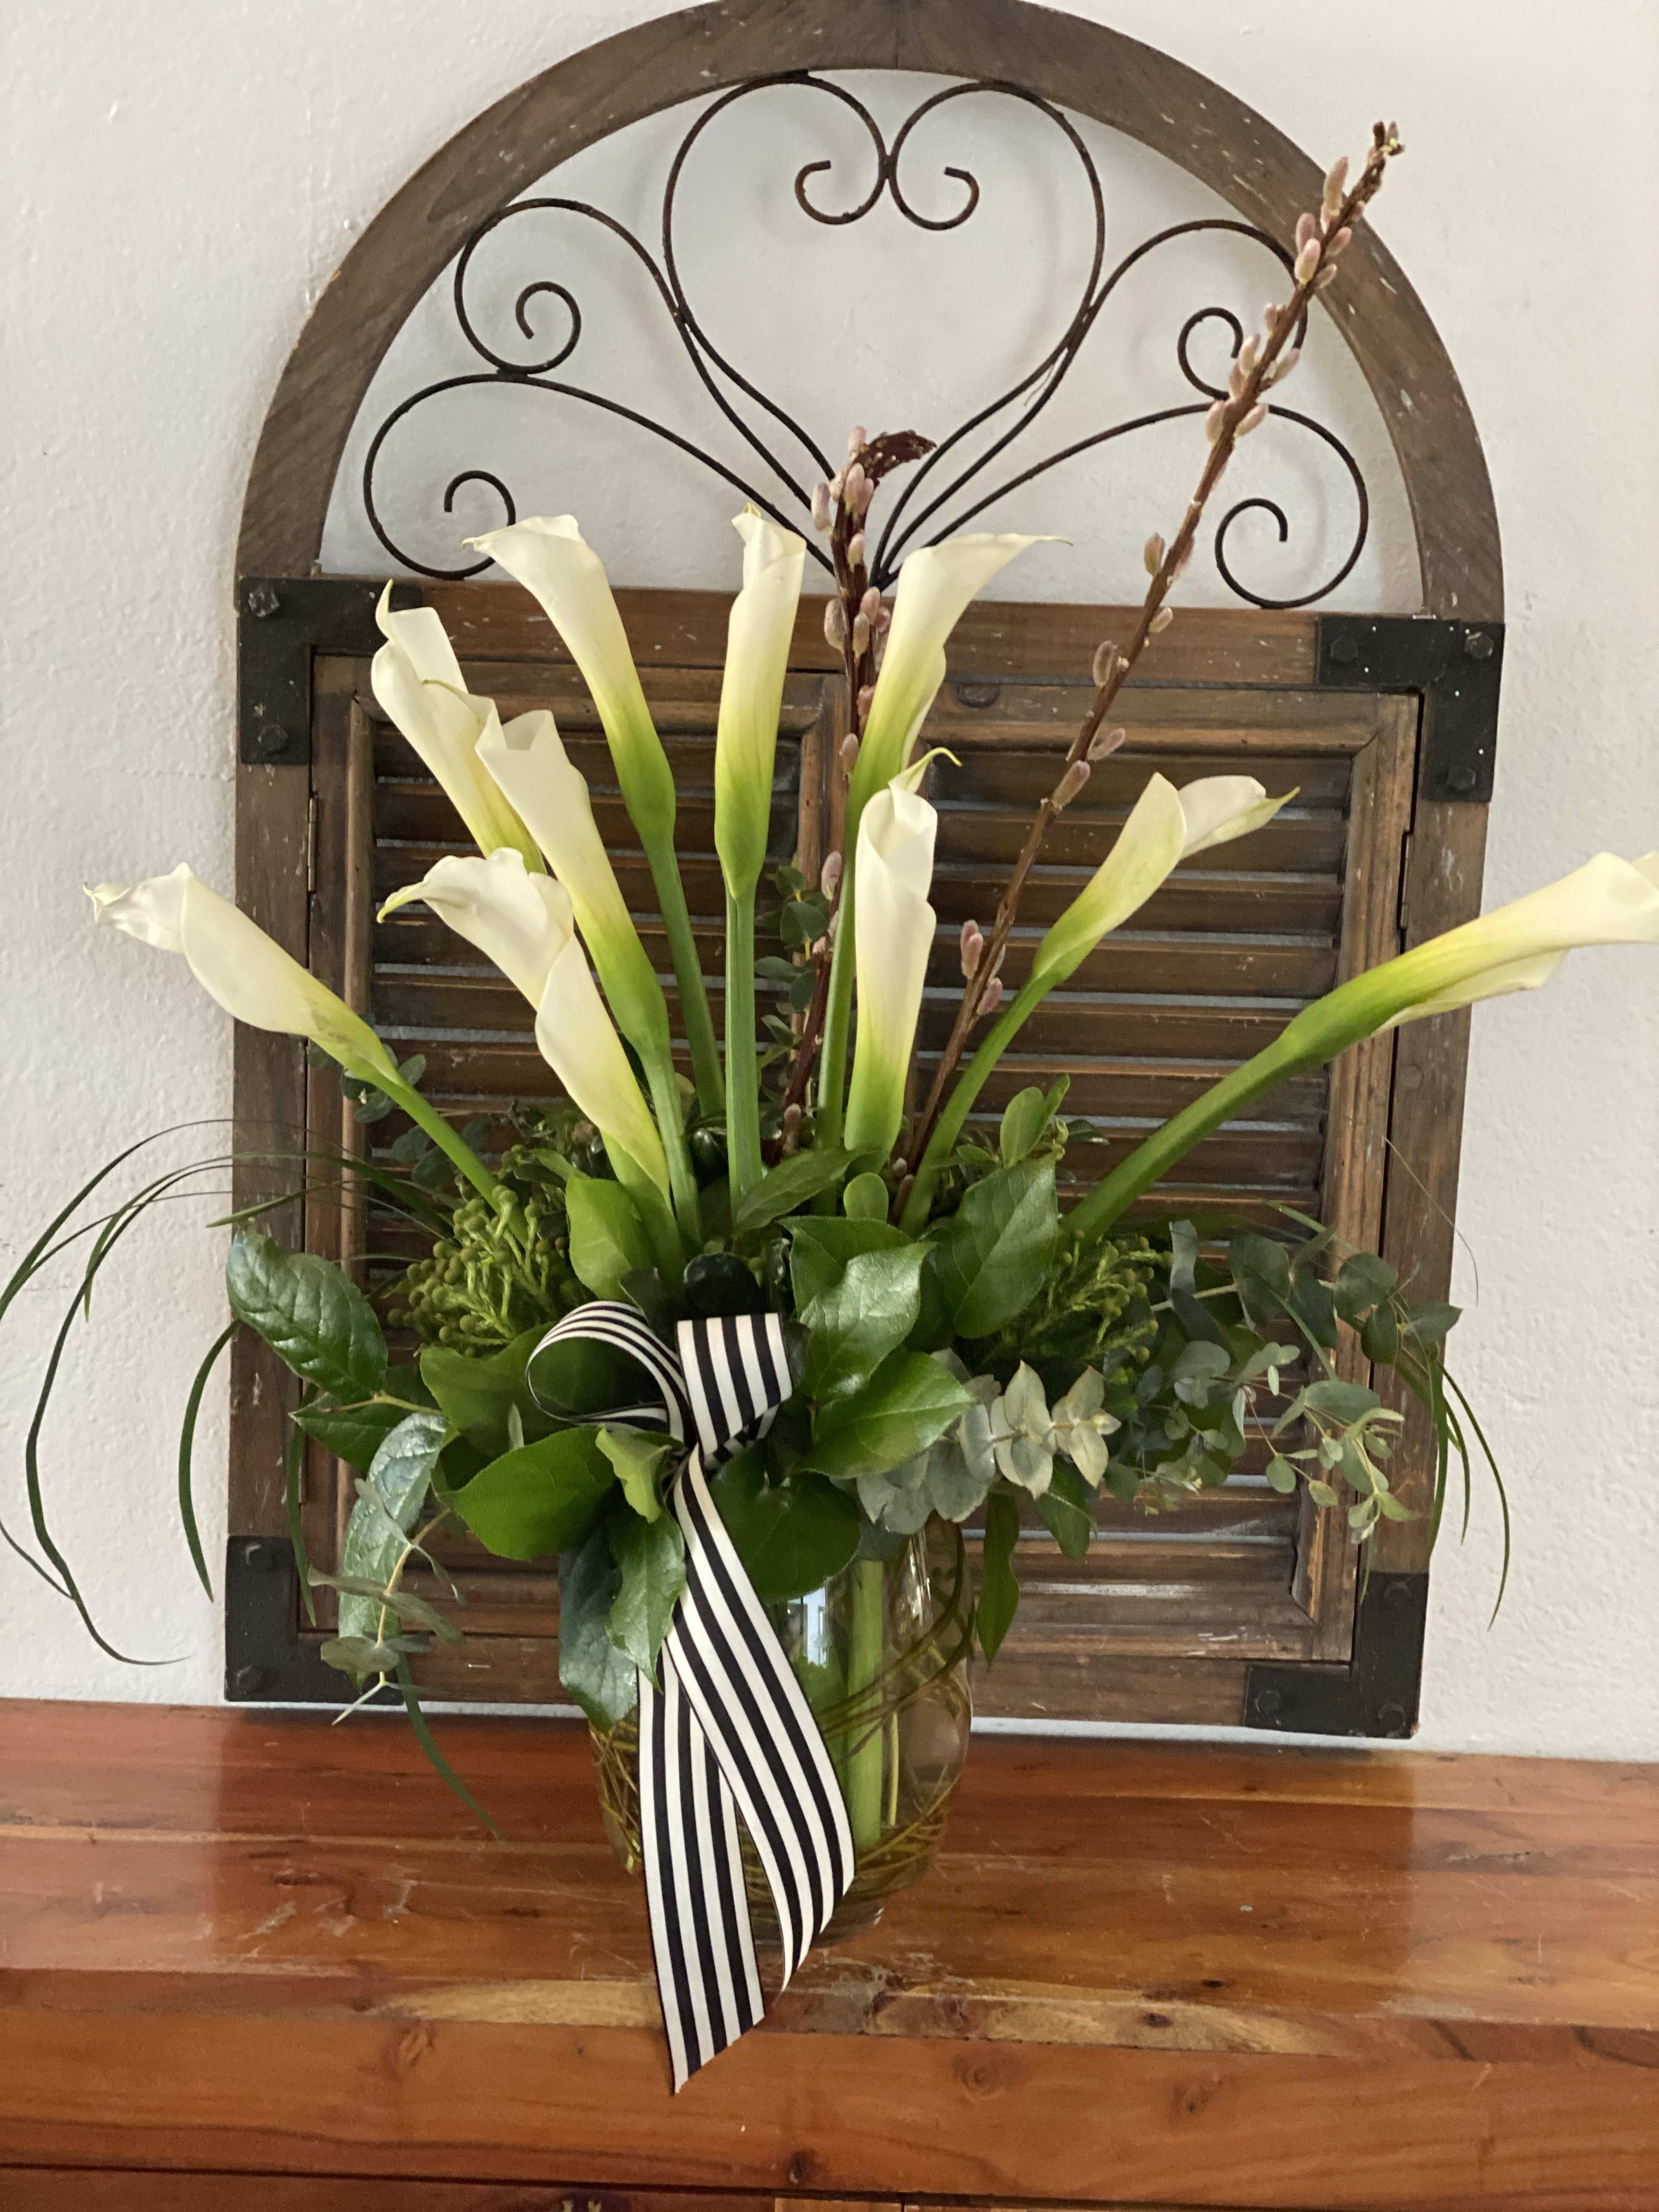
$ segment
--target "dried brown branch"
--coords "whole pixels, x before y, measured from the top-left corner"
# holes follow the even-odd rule
[[[966,983],[956,1021],[905,1153],[913,1173],[921,1160],[974,1025],[988,1007],[1024,886],[1053,821],[1086,782],[1092,764],[1121,743],[1127,732],[1106,727],[1112,705],[1149,644],[1174,618],[1167,597],[1190,558],[1204,511],[1239,441],[1260,425],[1269,411],[1266,393],[1294,367],[1298,349],[1291,344],[1316,295],[1329,287],[1355,225],[1382,186],[1388,162],[1402,149],[1394,125],[1378,123],[1360,177],[1348,190],[1346,157],[1328,173],[1319,212],[1304,214],[1297,226],[1293,289],[1285,304],[1265,311],[1266,333],[1246,339],[1234,361],[1227,398],[1217,400],[1205,420],[1211,452],[1174,540],[1149,539],[1145,553],[1151,578],[1133,633],[1121,648],[1108,641],[1096,653],[1094,696],[1067,752],[1061,776],[1041,804],[1000,898],[994,923]]]

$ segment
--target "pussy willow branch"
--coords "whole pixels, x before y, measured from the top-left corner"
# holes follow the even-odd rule
[[[1095,696],[1068,749],[1062,774],[1040,806],[1002,894],[993,926],[966,981],[957,1016],[906,1152],[912,1174],[923,1157],[970,1034],[1000,968],[1027,878],[1054,820],[1086,782],[1091,763],[1121,744],[1126,732],[1112,730],[1097,744],[1113,703],[1150,642],[1174,617],[1165,601],[1191,555],[1206,507],[1240,440],[1258,427],[1268,412],[1265,394],[1294,366],[1297,349],[1286,349],[1317,295],[1332,283],[1354,226],[1382,186],[1388,162],[1402,149],[1394,125],[1378,123],[1360,177],[1346,194],[1346,159],[1328,175],[1321,211],[1304,215],[1297,222],[1294,288],[1285,305],[1266,310],[1267,335],[1247,339],[1235,359],[1227,398],[1215,402],[1205,421],[1212,450],[1179,529],[1166,548],[1159,537],[1149,541],[1146,551],[1151,579],[1135,626],[1126,647],[1103,645],[1097,655]]]

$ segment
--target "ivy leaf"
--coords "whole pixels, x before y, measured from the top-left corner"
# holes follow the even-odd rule
[[[1053,1255],[1059,1227],[1053,1164],[1027,1162],[995,1172],[969,1187],[957,1212],[945,1224],[939,1246],[940,1285],[957,1334],[969,1339],[987,1336],[1015,1317],[1039,1291]]]
[[[857,1553],[861,1523],[854,1499],[820,1476],[798,1467],[781,1482],[768,1484],[761,1454],[752,1449],[738,1454],[712,1478],[708,1488],[761,1601],[776,1603],[816,1590],[848,1565]]]
[[[586,1427],[565,1430],[494,1459],[454,1495],[454,1510],[491,1552],[500,1556],[526,1560],[566,1551],[580,1542],[617,1477],[600,1445],[598,1432]]]
[[[764,1174],[732,1212],[732,1234],[741,1236],[760,1228],[790,1213],[837,1182],[857,1156],[840,1148],[830,1147],[796,1153]]]
[[[313,1254],[289,1254],[274,1239],[258,1231],[242,1231],[234,1238],[227,1263],[226,1290],[233,1312],[263,1338],[293,1371],[336,1398],[350,1401],[369,1398],[381,1388],[386,1371],[387,1352],[380,1327],[366,1297],[336,1265]]]
[[[620,1587],[607,1617],[607,1635],[613,1644],[655,1681],[659,1650],[670,1625],[675,1606],[686,1586],[684,1542],[680,1526],[672,1516],[662,1515],[650,1522],[628,1514],[617,1516],[610,1525],[610,1541],[621,1573]]]
[[[505,1451],[512,1442],[510,1419],[516,1411],[524,1426],[520,1441],[549,1433],[553,1425],[532,1398],[525,1381],[526,1362],[545,1331],[539,1325],[488,1357],[471,1356],[441,1345],[426,1346],[420,1355],[421,1378],[455,1431],[490,1456]]]
[[[565,1185],[571,1267],[580,1280],[597,1297],[611,1300],[620,1297],[624,1278],[633,1271],[648,1269],[654,1261],[648,1238],[632,1200],[617,1182],[573,1174]]]
[[[613,1558],[608,1533],[602,1522],[597,1522],[579,1546],[562,1552],[559,1560],[559,1673],[562,1686],[589,1720],[600,1729],[609,1729],[633,1711],[639,1696],[637,1670],[611,1640],[607,1628],[610,1613],[621,1588],[622,1574]]]
[[[441,1412],[408,1413],[386,1436],[374,1457],[349,1521],[341,1556],[341,1575],[384,1590],[398,1567],[429,1491],[433,1471],[449,1431]],[[364,1637],[373,1640],[380,1631],[383,1608],[380,1600],[347,1592],[339,1598],[339,1636],[343,1639]]]
[[[979,1640],[988,1663],[994,1658],[1016,1614],[1019,1596],[1018,1584],[1012,1565],[1012,1553],[1019,1534],[1019,1514],[1016,1501],[1004,1492],[994,1492],[987,1501],[980,1585],[975,1619]]]
[[[1095,1529],[1092,1504],[1088,1488],[1075,1470],[1057,1462],[1053,1468],[1048,1490],[1036,1500],[1036,1513],[1054,1537],[1062,1553],[1069,1559],[1081,1559],[1085,1555]]]
[[[849,1396],[835,1399],[819,1408],[805,1464],[821,1473],[843,1479],[885,1472],[917,1455],[939,1437],[975,1401],[939,1362],[914,1351],[898,1351],[884,1361],[864,1388]]]
[[[655,1522],[664,1512],[660,1492],[661,1469],[675,1449],[672,1438],[657,1432],[621,1427],[598,1430],[599,1446],[613,1468],[625,1499],[634,1514],[647,1522]]]

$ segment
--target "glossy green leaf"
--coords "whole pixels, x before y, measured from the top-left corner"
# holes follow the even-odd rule
[[[985,1336],[1013,1319],[1038,1293],[1052,1259],[1059,1226],[1053,1164],[1027,1162],[995,1172],[969,1188],[957,1212],[946,1220],[939,1237],[939,1281],[957,1334],[969,1339]]]
[[[512,1559],[530,1559],[565,1552],[581,1541],[617,1478],[593,1429],[573,1427],[503,1455],[485,1466],[456,1494],[454,1510],[492,1553]]]
[[[382,1397],[341,1408],[322,1401],[299,1407],[293,1418],[307,1436],[359,1471],[366,1472],[385,1439],[428,1394],[413,1370],[390,1369],[385,1379]]]
[[[623,1581],[605,1524],[597,1521],[580,1544],[562,1553],[559,1562],[559,1668],[562,1685],[590,1720],[601,1728],[611,1728],[635,1709],[638,1693],[637,1669],[611,1639],[607,1620]]]
[[[658,1431],[621,1427],[598,1430],[599,1445],[614,1469],[626,1502],[635,1516],[653,1522],[664,1514],[661,1489],[664,1474],[676,1449],[672,1438]]]
[[[910,1459],[933,1443],[974,1401],[942,1364],[921,1353],[899,1350],[887,1358],[860,1391],[820,1407],[805,1463],[821,1473],[843,1479],[884,1472]]]
[[[826,1280],[823,1267],[807,1261],[795,1276],[798,1320],[810,1331],[804,1377],[806,1394],[820,1401],[855,1391],[866,1382],[884,1358],[903,1343],[920,1315],[921,1272],[927,1248],[909,1243],[853,1254],[837,1273]],[[816,1285],[804,1298],[803,1284]]]
[[[988,1662],[994,1660],[1016,1614],[1019,1595],[1018,1583],[1012,1569],[1012,1553],[1019,1534],[1019,1514],[1017,1502],[1005,1492],[994,1492],[987,1500],[980,1584],[975,1618],[978,1638]]]
[[[580,1279],[597,1297],[619,1298],[624,1278],[633,1271],[648,1269],[655,1263],[651,1243],[632,1200],[617,1182],[572,1174],[565,1187],[571,1266]]]
[[[891,1196],[881,1176],[871,1170],[852,1177],[843,1194],[842,1205],[845,1218],[867,1222],[882,1222],[887,1218]]]
[[[610,1525],[611,1545],[621,1574],[620,1586],[607,1618],[607,1633],[615,1646],[655,1680],[658,1654],[679,1598],[686,1586],[684,1540],[678,1521],[667,1513],[649,1522],[631,1514],[615,1516]]]
[[[794,1153],[763,1176],[733,1212],[732,1234],[744,1235],[786,1216],[841,1181],[855,1156],[838,1147]]]
[[[1050,1115],[1045,1093],[1033,1085],[1017,1093],[1006,1108],[1000,1125],[999,1153],[1003,1167],[1015,1166],[1025,1158],[1042,1135]]]
[[[712,1478],[709,1486],[718,1510],[763,1603],[780,1602],[816,1590],[849,1563],[858,1550],[860,1521],[852,1497],[818,1476],[799,1468],[779,1483],[768,1483],[762,1454],[750,1449],[737,1455]]]
[[[1095,1528],[1091,1495],[1085,1482],[1073,1468],[1057,1462],[1054,1467],[1048,1492],[1035,1500],[1036,1512],[1067,1559],[1081,1559],[1086,1554]]]
[[[537,1405],[526,1382],[526,1362],[546,1331],[538,1325],[494,1353],[484,1356],[469,1355],[443,1345],[428,1346],[420,1353],[421,1379],[455,1431],[493,1457],[510,1446],[509,1417],[517,1411],[526,1440],[532,1441],[550,1431],[554,1423]]]
[[[387,1353],[381,1329],[368,1301],[337,1266],[313,1254],[291,1254],[262,1231],[245,1231],[234,1237],[227,1265],[227,1291],[232,1310],[264,1340],[291,1370],[320,1389],[346,1401],[368,1398],[380,1388],[386,1372]]]

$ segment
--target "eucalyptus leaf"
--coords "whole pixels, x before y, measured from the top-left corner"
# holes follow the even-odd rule
[[[969,1339],[986,1336],[1011,1321],[1038,1294],[1052,1259],[1059,1227],[1054,1165],[1027,1161],[989,1175],[969,1188],[957,1212],[946,1220],[939,1238],[939,1282],[957,1334]]]
[[[526,1560],[565,1552],[581,1541],[617,1478],[594,1429],[573,1427],[503,1455],[483,1468],[455,1496],[454,1510],[490,1551],[500,1556]]]
[[[1461,1316],[1462,1308],[1441,1302],[1425,1302],[1411,1306],[1407,1328],[1408,1332],[1420,1345],[1438,1342],[1445,1336]]]
[[[295,1372],[334,1397],[350,1401],[370,1397],[381,1387],[387,1370],[387,1352],[381,1329],[368,1299],[337,1265],[313,1254],[290,1254],[272,1238],[256,1231],[239,1232],[233,1240],[226,1270],[227,1293],[233,1313],[257,1332]]]
[[[571,1267],[580,1280],[597,1297],[614,1299],[621,1296],[624,1279],[633,1271],[648,1269],[654,1262],[650,1242],[631,1198],[616,1181],[572,1174],[565,1186]]]
[[[361,1484],[359,1498],[349,1519],[341,1556],[341,1575],[385,1590],[404,1558],[408,1539],[425,1504],[437,1458],[450,1431],[441,1412],[422,1412],[406,1415],[385,1437]],[[378,1599],[349,1594],[340,1596],[339,1630],[342,1638],[380,1635],[384,1607]]]
[[[1007,1492],[996,1492],[987,1500],[980,1584],[975,1618],[978,1638],[988,1662],[994,1661],[1017,1612],[1020,1589],[1011,1563],[1020,1526],[1018,1504]]]
[[[606,1729],[632,1713],[638,1698],[638,1671],[611,1638],[607,1621],[623,1582],[605,1524],[597,1521],[580,1544],[562,1553],[559,1560],[559,1669],[562,1684],[589,1720]]]
[[[765,1603],[781,1602],[819,1589],[852,1560],[858,1550],[861,1519],[853,1498],[818,1475],[799,1468],[778,1483],[768,1484],[761,1454],[752,1450],[739,1453],[713,1477],[708,1488],[759,1598]]]
[[[656,1680],[658,1654],[686,1583],[684,1540],[679,1524],[672,1516],[665,1514],[648,1522],[633,1515],[617,1516],[610,1523],[610,1541],[621,1573],[620,1587],[606,1620],[610,1640],[638,1667]]]
[[[939,1361],[908,1350],[895,1352],[876,1370],[866,1386],[851,1396],[834,1400],[819,1408],[806,1463],[821,1473],[844,1479],[886,1471],[915,1456],[937,1439],[975,1401]]]
[[[1339,1317],[1356,1326],[1364,1316],[1392,1296],[1399,1283],[1397,1269],[1375,1255],[1355,1251],[1344,1261],[1331,1289]]]

